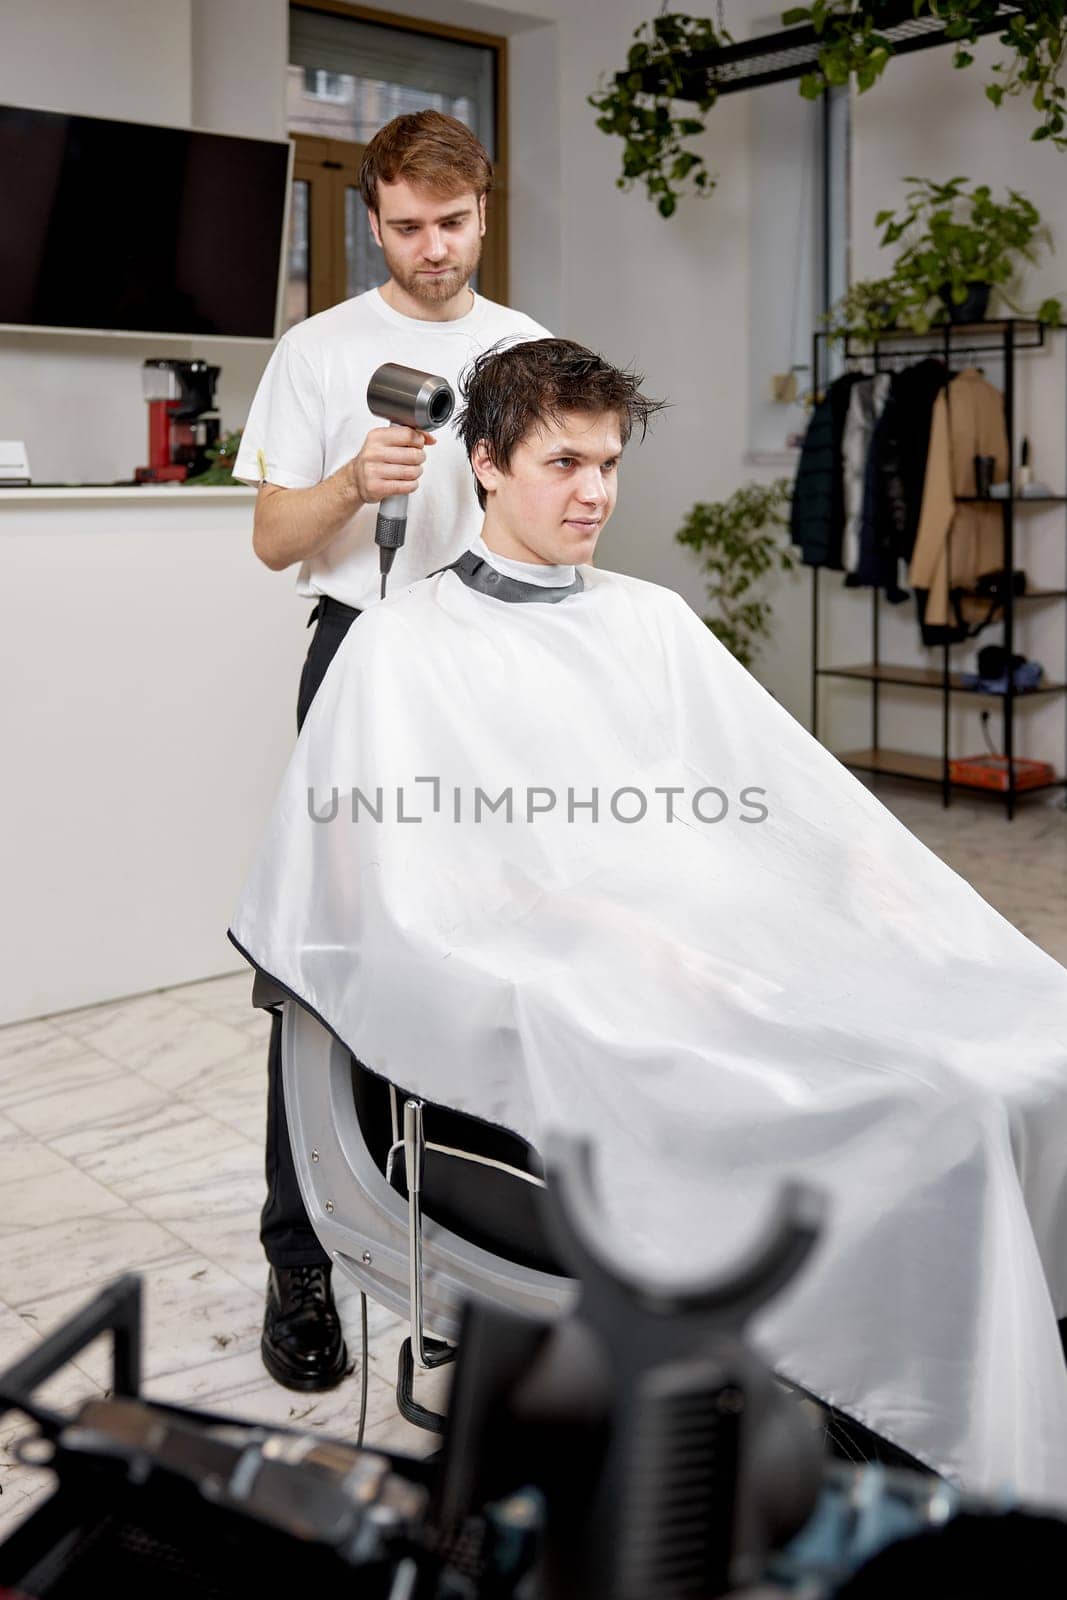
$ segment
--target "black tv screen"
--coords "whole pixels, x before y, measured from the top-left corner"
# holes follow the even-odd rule
[[[0,326],[270,339],[276,337],[290,150],[289,143],[213,134],[0,106]]]

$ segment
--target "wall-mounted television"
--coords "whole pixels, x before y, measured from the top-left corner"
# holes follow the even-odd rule
[[[0,328],[203,338],[275,339],[280,326],[291,149],[290,143],[0,106]]]

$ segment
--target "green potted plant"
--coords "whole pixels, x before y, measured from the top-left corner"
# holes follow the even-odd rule
[[[941,321],[970,322],[984,318],[994,288],[1014,312],[1034,315],[1041,323],[1056,324],[1063,319],[1063,305],[1057,297],[1043,300],[1035,313],[1025,313],[1016,298],[1020,261],[1035,262],[1039,245],[1052,246],[1049,233],[1036,208],[1019,191],[1009,190],[1007,201],[995,201],[987,184],[967,189],[967,178],[954,178],[946,183],[911,176],[903,181],[913,185],[901,212],[879,211],[874,222],[883,229],[880,244],[885,248],[902,241],[904,246],[887,277],[858,282],[834,305],[823,320],[833,338],[869,344],[894,327],[922,334]]]
[[[1021,192],[1009,188],[1007,201],[995,201],[989,185],[980,184],[968,190],[966,178],[954,178],[945,183],[910,176],[903,181],[914,185],[900,214],[887,209],[876,214],[875,223],[884,229],[880,243],[884,248],[904,239],[905,247],[894,263],[892,279],[917,306],[925,297],[925,312],[934,312],[940,299],[951,322],[982,321],[993,289],[1015,310],[1020,310],[1012,293],[1021,260],[1034,264],[1040,246],[1051,248],[1051,237],[1036,208]],[[1044,301],[1037,314],[1041,321],[1058,321],[1062,310],[1058,300]]]
[[[185,479],[185,485],[202,487],[221,486],[241,486],[238,480],[233,477],[232,470],[239,448],[243,429],[229,432],[221,438],[215,446],[207,450],[206,454],[212,465],[196,476]]]
[[[832,339],[841,341],[847,338],[858,345],[872,344],[888,331],[907,326],[912,307],[901,286],[892,277],[859,280],[853,283],[825,315],[822,320]]]
[[[713,613],[703,618],[707,626],[745,668],[750,668],[762,641],[769,637],[770,603],[758,593],[760,581],[772,570],[790,571],[797,563],[788,545],[781,539],[781,530],[787,526],[792,486],[784,479],[769,485],[751,484],[740,487],[727,501],[694,504],[675,536],[677,542],[699,554]]]

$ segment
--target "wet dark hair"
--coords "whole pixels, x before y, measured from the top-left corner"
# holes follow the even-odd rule
[[[563,413],[617,413],[624,445],[638,424],[644,437],[650,417],[665,405],[640,393],[641,375],[616,368],[588,349],[570,340],[548,338],[494,347],[477,357],[459,382],[464,405],[455,422],[470,459],[478,442],[484,441],[492,464],[503,472],[508,470],[515,449],[538,424],[558,420]],[[476,477],[476,490],[480,506],[485,509],[487,495]]]

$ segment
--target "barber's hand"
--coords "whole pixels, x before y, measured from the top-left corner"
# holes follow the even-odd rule
[[[393,494],[409,494],[416,488],[424,468],[425,446],[437,443],[433,435],[397,423],[370,430],[359,453],[349,465],[359,498],[364,503],[376,503]]]

